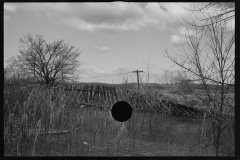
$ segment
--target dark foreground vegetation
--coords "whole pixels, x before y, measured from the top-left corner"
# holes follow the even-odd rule
[[[215,156],[214,149],[211,123],[209,123],[210,119],[206,113],[202,111],[198,102],[190,103],[191,98],[184,98],[185,102],[180,102],[178,98],[171,97],[171,94],[166,95],[159,90],[152,88],[140,93],[133,89],[126,91],[123,88],[118,90],[119,99],[127,101],[133,106],[134,110],[133,114],[130,120],[124,123],[116,122],[111,116],[110,111],[98,108],[90,108],[81,104],[79,100],[80,95],[67,93],[63,91],[55,92],[51,89],[41,86],[4,85],[4,152],[5,156]],[[227,129],[225,129],[220,140],[221,141],[220,156],[233,156],[235,153],[235,131],[233,118],[228,118],[224,120],[229,124]],[[188,104],[192,104],[191,108]]]

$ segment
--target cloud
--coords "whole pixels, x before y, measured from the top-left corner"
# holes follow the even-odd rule
[[[110,51],[110,50],[107,46],[101,47],[97,46],[95,46],[91,48],[90,47],[90,51],[98,53],[106,53]]]
[[[4,10],[11,12],[15,12],[17,8],[18,7],[11,3],[4,3]]]
[[[141,18],[144,14],[144,10],[140,7],[134,3],[118,2],[114,2],[110,3],[85,3],[84,5],[78,6],[82,9],[81,11],[77,10],[76,9],[75,15],[77,15],[79,19],[82,19],[90,23],[98,24],[103,23],[112,23],[110,24],[118,23],[122,23],[126,22],[127,19],[132,20]],[[84,13],[84,15],[81,14]]]
[[[178,46],[182,44],[183,43],[187,42],[187,41],[190,35],[191,36],[197,36],[201,33],[198,33],[192,29],[184,27],[185,26],[181,26],[181,28],[180,26],[178,30],[177,28],[176,34],[173,34],[170,38],[170,43],[176,46]]]
[[[98,69],[91,69],[90,72],[92,74],[98,74],[96,75],[106,74],[106,71]]]
[[[115,67],[110,70],[112,70],[111,73],[114,74],[119,74],[133,71],[128,67]]]
[[[181,45],[181,38],[177,35],[172,35],[170,38],[170,43],[177,46],[180,45]]]
[[[100,53],[101,52],[108,52],[110,49],[108,47],[104,46],[105,47],[99,48]]]
[[[135,30],[133,31],[139,30],[141,25],[140,25],[137,23],[131,23],[131,21],[127,21],[124,23],[104,23],[96,24],[87,22],[81,19],[75,18],[71,18],[69,19],[65,19],[64,18],[63,23],[69,26],[77,29],[83,31],[93,31],[97,30],[112,31],[122,31]]]
[[[104,75],[106,75],[110,74],[105,71],[106,70],[96,69],[82,68],[80,70],[82,79],[83,78],[88,77],[92,77]]]
[[[113,2],[109,3],[22,3],[16,3],[13,5],[3,7],[9,10],[14,11],[18,8],[22,10],[33,12],[37,15],[45,15],[52,20],[61,22],[63,24],[81,31],[86,31],[90,32],[99,31],[107,31],[111,32],[118,31],[137,31],[144,27],[155,27],[163,30],[168,28],[168,26],[172,26],[182,19],[181,16],[185,17],[189,15],[187,10],[186,10],[176,3],[139,3],[117,2]],[[184,5],[191,6],[188,3]]]
[[[94,25],[90,23],[88,23],[82,20],[75,18],[71,18],[69,19],[63,19],[63,23],[74,28],[76,28],[80,30],[87,31],[93,31],[94,29],[95,27],[96,29],[96,25]]]
[[[84,9],[78,12],[76,10],[73,17],[65,19],[63,19],[63,23],[71,27],[78,29],[82,31],[97,31],[101,30],[108,31],[137,31],[144,27],[149,26],[153,26],[162,29],[166,28],[167,22],[174,21],[174,18],[171,18],[171,13],[170,15],[163,6],[161,7],[159,3],[148,3],[144,5],[140,5],[138,3],[115,2],[111,3],[96,3],[92,4],[86,3]]]

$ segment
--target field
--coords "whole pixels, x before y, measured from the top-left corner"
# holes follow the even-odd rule
[[[193,119],[188,117],[174,116],[154,111],[150,112],[145,111],[135,110],[130,120],[123,123],[115,121],[112,117],[109,110],[99,109],[81,105],[76,95],[67,94],[62,91],[55,93],[50,89],[42,87],[26,87],[13,86],[4,88],[4,152],[5,156],[215,156],[214,147],[212,143],[211,128],[208,122],[210,120],[206,117],[197,117]],[[233,156],[235,153],[235,129],[230,124],[228,129],[226,129],[221,139],[222,146],[220,151],[222,156]],[[174,95],[163,94],[159,91],[155,91],[149,90],[147,94],[151,94],[154,99],[174,98]],[[187,100],[186,96],[184,104],[193,105],[199,107],[198,101]],[[120,100],[128,100],[128,95],[121,93]]]

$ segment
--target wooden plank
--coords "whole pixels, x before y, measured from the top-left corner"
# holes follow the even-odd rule
[[[70,88],[69,92],[72,94],[75,94],[75,86],[73,84]]]
[[[106,88],[106,95],[108,103],[108,105],[111,105],[110,94],[109,93],[109,89],[107,85]]]
[[[69,94],[74,94],[74,86],[72,84],[71,86],[69,86],[68,94],[71,93]]]
[[[88,91],[89,85],[85,85],[83,88],[83,94],[85,101],[85,103],[88,103]]]
[[[99,99],[98,104],[101,103],[102,103],[102,98],[101,100],[102,96],[101,98],[102,91],[102,87],[100,85],[99,88],[96,89],[99,91]]]
[[[93,90],[93,85],[91,85],[90,88],[89,92],[90,92],[89,102],[92,103],[93,93],[92,94]]]
[[[100,90],[101,90],[99,93],[99,100],[100,104],[103,104],[104,99],[103,95],[103,91],[102,86],[100,86]]]
[[[99,93],[99,103],[102,104],[103,102],[103,93],[102,86],[100,86],[100,90],[101,90]]]
[[[72,92],[77,91],[77,87],[78,86],[74,85],[72,87]]]
[[[100,97],[99,93],[101,90],[100,86],[97,86],[94,92],[94,102],[99,102],[99,97]]]
[[[71,90],[70,87],[72,86],[63,86],[63,89],[66,94],[67,95],[68,95],[70,90]]]
[[[78,85],[76,88],[77,94],[77,96],[76,96],[78,100],[78,101],[82,101],[80,100],[82,96],[82,85]]]
[[[112,100],[113,104],[116,103],[116,100],[113,88],[115,87],[112,87],[111,92],[112,97],[113,101]]]
[[[101,86],[97,86],[96,91],[97,89],[98,95],[98,104],[101,100],[101,93],[102,91]]]
[[[54,88],[53,86],[54,91],[65,91],[68,93],[70,92],[78,97],[80,102],[89,104],[91,102],[98,102],[102,104],[106,101],[107,101],[107,105],[111,105],[118,101],[118,97],[117,95],[116,88],[115,87],[105,86],[97,86],[94,90],[94,86],[92,85],[80,85],[64,86],[60,85]]]
[[[115,96],[116,101],[114,102],[118,102],[118,98],[117,94],[116,89],[117,88],[113,87],[113,91]]]
[[[77,85],[75,85],[73,89],[74,94],[78,94],[76,95],[77,97],[80,93],[79,88],[78,90],[79,86]]]
[[[82,85],[78,85],[76,89],[77,93],[78,102],[82,102],[81,98],[83,97],[82,87],[84,87]]]
[[[107,98],[105,86],[102,86],[102,92],[103,100],[103,104],[106,100],[106,96]]]
[[[114,102],[114,96],[113,98],[114,94],[113,96],[113,91],[112,87],[109,87],[110,94],[111,104],[111,105],[114,104],[115,100]]]

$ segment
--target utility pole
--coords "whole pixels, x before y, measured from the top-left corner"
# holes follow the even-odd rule
[[[140,72],[144,72],[142,71],[137,70],[132,72],[136,72],[137,74],[137,79],[138,85],[138,89],[140,89],[139,81],[139,77],[138,73]]]

